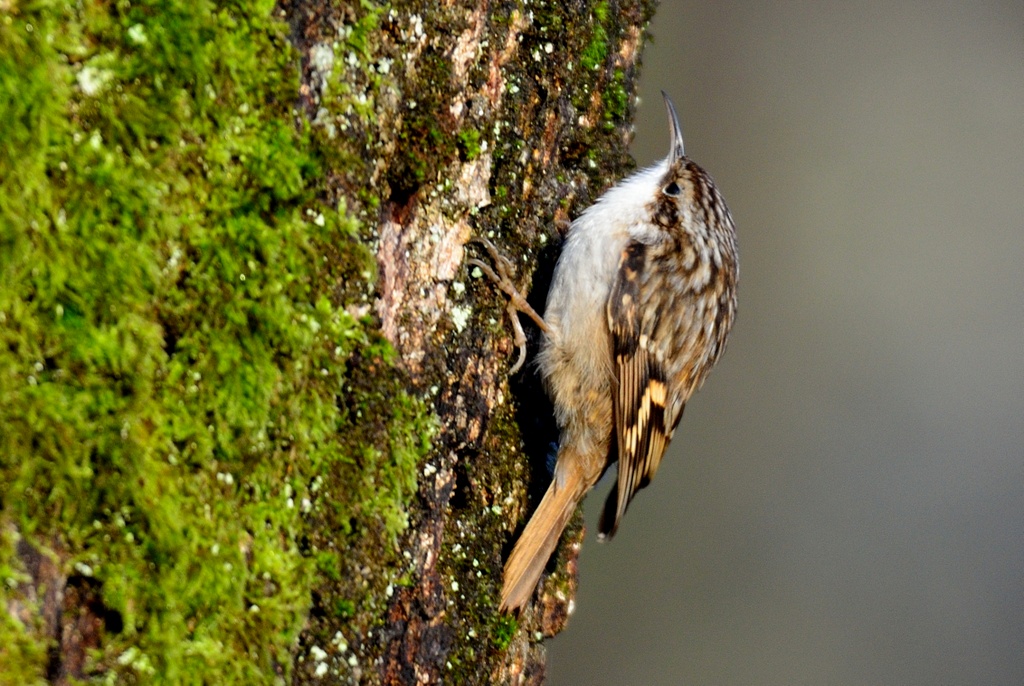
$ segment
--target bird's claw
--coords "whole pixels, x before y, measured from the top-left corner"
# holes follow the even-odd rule
[[[475,266],[503,292],[510,298],[506,309],[511,320],[514,334],[513,341],[519,351],[517,362],[510,368],[510,374],[515,374],[524,364],[526,357],[526,334],[517,315],[520,311],[528,316],[546,333],[549,329],[543,319],[526,300],[514,283],[515,266],[513,262],[499,251],[489,239],[477,236],[469,241],[482,245],[493,262],[494,267],[476,258],[467,259],[467,264]]]

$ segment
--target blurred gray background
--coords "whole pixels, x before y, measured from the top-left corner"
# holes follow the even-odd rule
[[[679,110],[689,155],[714,175],[738,223],[741,254],[740,313],[727,353],[705,388],[694,398],[656,479],[634,502],[614,542],[601,546],[592,535],[608,479],[587,502],[588,537],[583,547],[577,610],[565,632],[550,643],[549,683],[556,685],[1024,684],[1024,2],[697,2],[665,0],[652,26],[656,42],[647,49],[634,156],[642,166],[666,155],[669,138],[659,89],[669,91]]]

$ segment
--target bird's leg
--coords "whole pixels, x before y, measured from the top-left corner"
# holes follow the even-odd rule
[[[510,298],[506,309],[511,320],[514,334],[514,342],[519,350],[518,360],[510,370],[511,375],[515,373],[523,366],[526,355],[526,336],[518,317],[519,312],[526,314],[546,333],[551,330],[542,318],[519,291],[512,279],[515,269],[513,262],[500,253],[495,245],[488,239],[480,237],[471,239],[485,248],[494,264],[494,268],[482,261],[474,258],[468,259],[467,263],[478,268],[502,291]]]
[[[517,311],[527,315],[535,322],[542,331],[549,332],[549,327],[543,319],[527,301],[514,284],[512,277],[515,273],[515,267],[512,261],[500,253],[497,248],[490,240],[481,237],[472,239],[472,241],[481,244],[487,251],[495,265],[494,269],[482,261],[474,258],[467,260],[469,264],[479,267],[510,299],[511,312]]]

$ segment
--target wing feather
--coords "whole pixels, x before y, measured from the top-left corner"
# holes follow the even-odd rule
[[[657,312],[643,316],[645,272],[649,263],[648,246],[635,241],[627,246],[620,259],[618,274],[608,302],[608,317],[612,340],[617,384],[613,397],[614,416],[618,453],[618,471],[617,488],[610,494],[599,524],[599,532],[603,536],[613,536],[634,494],[647,485],[657,470],[667,444],[670,430],[666,425],[667,381],[650,336],[657,327]]]

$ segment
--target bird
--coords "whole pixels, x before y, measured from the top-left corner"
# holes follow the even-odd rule
[[[573,511],[611,465],[617,463],[617,482],[607,498],[598,526],[601,541],[614,536],[633,497],[652,480],[682,416],[686,404],[723,354],[737,311],[738,257],[734,220],[711,176],[686,156],[676,108],[663,91],[669,121],[670,145],[668,156],[652,166],[635,172],[604,193],[571,224],[554,270],[543,317],[528,304],[512,282],[512,263],[488,240],[481,241],[497,269],[480,260],[472,259],[510,298],[509,306],[520,354],[517,370],[525,355],[525,337],[516,314],[522,312],[536,322],[543,335],[537,362],[559,429],[557,457],[550,485],[513,548],[504,567],[500,609],[508,614],[522,609],[530,599]]]

